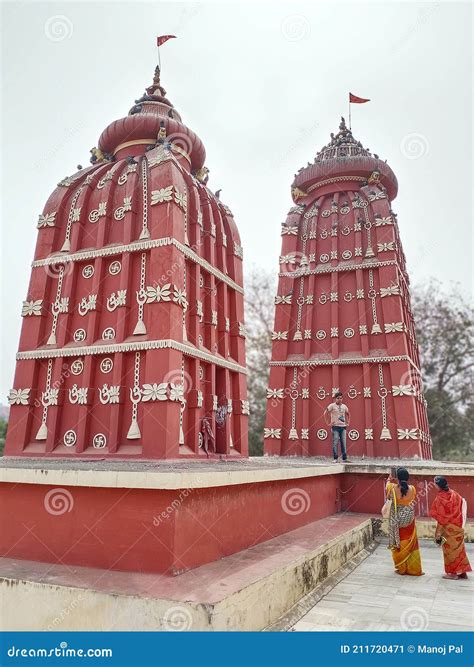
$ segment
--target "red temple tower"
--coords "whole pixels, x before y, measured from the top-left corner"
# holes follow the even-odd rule
[[[6,455],[23,456],[175,458],[181,456],[247,456],[247,402],[243,313],[242,246],[231,211],[208,188],[204,146],[195,133],[184,125],[160,83],[160,70],[156,68],[153,83],[125,117],[110,124],[102,133],[97,148],[92,149],[92,165],[61,181],[50,197],[38,221],[38,238],[27,297],[23,305],[23,321],[14,384],[9,396],[11,408]]]
[[[341,389],[352,416],[347,435],[348,456],[432,458],[425,399],[422,394],[419,357],[410,302],[409,284],[396,216],[390,205],[397,193],[397,179],[389,166],[356,141],[342,118],[338,132],[307,167],[300,169],[292,186],[293,205],[282,228],[282,245],[270,374],[264,452],[276,455],[331,455],[330,431],[322,415],[336,390]]]

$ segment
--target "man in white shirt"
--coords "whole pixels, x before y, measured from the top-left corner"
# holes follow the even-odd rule
[[[338,443],[340,442],[342,457],[343,462],[347,460],[346,443],[346,430],[349,424],[350,418],[350,413],[348,407],[342,402],[343,396],[342,392],[338,391],[334,397],[334,402],[329,405],[324,412],[324,416],[327,424],[331,426],[332,434],[333,460],[334,464],[338,462]]]

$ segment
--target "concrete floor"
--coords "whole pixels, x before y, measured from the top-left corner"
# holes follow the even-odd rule
[[[343,580],[338,584],[291,628],[292,631],[398,631],[403,630],[424,631],[472,631],[474,627],[474,573],[466,580],[444,580],[442,553],[432,542],[421,541],[421,551],[424,576],[418,577],[400,576],[394,573],[391,555],[383,543],[365,560]],[[470,562],[474,565],[474,544],[466,544]]]

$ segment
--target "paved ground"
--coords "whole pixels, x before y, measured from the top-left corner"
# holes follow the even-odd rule
[[[332,462],[332,458],[326,457],[293,457],[289,456],[253,457],[231,460],[227,459],[181,460],[160,461],[156,460],[125,460],[109,459],[105,457],[89,458],[60,458],[8,457],[2,456],[0,460],[0,468],[18,468],[59,470],[63,469],[76,470],[136,471],[165,473],[172,472],[197,470],[216,471],[260,470],[280,468],[294,468],[310,466],[326,466]],[[405,460],[388,458],[351,457],[351,461],[344,465],[344,469],[350,472],[355,472],[368,466],[383,468],[385,474],[394,465],[407,467],[414,472],[420,468],[432,470],[434,474],[442,473],[455,474],[455,471],[474,471],[474,463],[444,462],[430,460],[412,459]]]
[[[474,574],[467,580],[448,581],[441,578],[444,573],[441,552],[432,542],[422,541],[421,545],[422,561],[425,575],[421,577],[397,576],[393,571],[391,555],[383,542],[376,550],[296,623],[290,630],[297,631],[388,631],[407,630],[450,631],[474,631]],[[468,544],[467,549],[471,564],[474,564],[474,544]]]

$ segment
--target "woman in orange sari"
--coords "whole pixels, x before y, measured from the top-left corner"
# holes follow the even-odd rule
[[[392,552],[392,556],[395,567],[395,572],[400,575],[419,576],[423,575],[415,522],[414,505],[416,494],[415,487],[408,484],[409,474],[405,468],[397,468],[397,481],[389,476],[386,486],[386,499],[391,501],[389,520],[389,548]]]
[[[431,508],[430,514],[437,522],[435,537],[436,542],[442,546],[444,560],[445,574],[443,578],[450,579],[467,579],[467,573],[472,570],[466,553],[464,541],[464,528],[467,507],[466,502],[458,493],[448,487],[447,479],[437,475],[434,479],[438,492]]]

